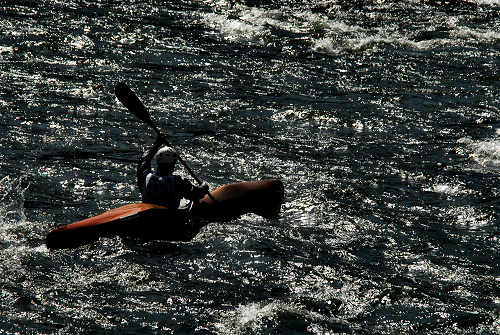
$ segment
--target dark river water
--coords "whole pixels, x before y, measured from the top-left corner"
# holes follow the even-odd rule
[[[496,0],[330,1],[215,0],[199,1],[24,1],[1,0],[0,9],[0,334],[500,334],[500,2]],[[198,176],[212,187],[237,181],[279,178],[285,183],[286,199],[279,219],[269,220],[250,214],[230,222],[209,224],[190,242],[150,241],[115,236],[71,250],[48,251],[43,242],[49,230],[140,199],[135,183],[136,162],[142,151],[154,142],[154,133],[125,109],[114,96],[114,86],[122,80],[134,90]]]

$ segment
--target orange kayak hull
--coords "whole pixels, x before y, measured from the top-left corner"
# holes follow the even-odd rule
[[[217,221],[229,221],[247,213],[253,213],[268,218],[276,216],[279,212],[284,196],[283,184],[277,180],[266,180],[235,183],[222,186],[212,191],[211,194],[215,201],[206,196],[192,206],[191,210],[187,211],[167,208],[163,206],[144,203],[132,203],[105,212],[96,216],[56,228],[48,233],[46,241],[47,247],[51,249],[72,248],[93,242],[102,237],[107,237],[122,234],[141,238],[183,241],[188,240],[192,237],[193,227],[187,224],[191,219],[202,220],[206,223]]]

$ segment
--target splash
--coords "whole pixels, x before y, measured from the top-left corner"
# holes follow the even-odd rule
[[[280,314],[283,314],[287,307],[285,307],[276,302],[271,302],[267,304],[261,303],[251,303],[247,305],[242,305],[233,312],[229,320],[224,320],[223,323],[219,324],[219,330],[227,334],[244,334],[256,334],[261,333],[270,328],[274,328],[278,326],[282,330],[287,328],[284,321],[280,318]],[[304,319],[295,310],[295,314],[297,320]]]
[[[470,155],[472,159],[478,163],[482,166],[488,168],[496,169],[500,169],[500,143],[497,139],[493,139],[485,141],[478,142],[474,142],[470,139],[461,139],[460,142],[467,144],[471,149],[472,151]]]
[[[258,334],[269,333],[271,329],[274,330],[278,329],[277,333],[290,334],[319,333],[327,333],[330,331],[336,331],[342,333],[352,333],[352,326],[342,320],[332,317],[328,317],[318,313],[309,311],[303,308],[300,303],[291,304],[277,301],[267,303],[251,303],[246,305],[242,305],[234,311],[226,316],[225,320],[218,324],[219,332],[226,334]]]
[[[9,175],[0,179],[0,225],[4,227],[12,222],[20,222],[26,221],[23,205],[24,205],[25,193],[29,186],[26,182],[23,177],[17,178],[11,178]]]
[[[2,267],[6,267],[10,269],[16,268],[19,263],[18,256],[24,254],[19,248],[24,249],[23,241],[19,239],[20,233],[20,229],[25,226],[26,218],[24,211],[24,197],[28,186],[24,177],[14,178],[7,176],[0,179],[0,256]],[[0,267],[0,270],[4,269]]]

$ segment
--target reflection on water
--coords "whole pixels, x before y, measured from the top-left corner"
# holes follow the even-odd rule
[[[9,333],[77,333],[100,332],[183,333],[392,333],[396,332],[469,334],[499,332],[498,171],[498,66],[500,26],[497,1],[358,2],[288,2],[287,6],[271,1],[178,2],[164,5],[113,1],[20,3],[9,1],[0,6],[0,147],[0,232],[1,281],[0,330]],[[206,225],[191,242],[143,241],[131,238],[108,238],[74,250],[50,252],[42,245],[47,231],[57,226],[82,219],[139,199],[135,184],[135,163],[144,148],[152,143],[155,135],[117,102],[112,90],[118,81],[128,82],[198,175],[212,187],[235,181],[277,177],[285,181],[286,199],[280,219],[269,221],[249,214],[230,223]]]

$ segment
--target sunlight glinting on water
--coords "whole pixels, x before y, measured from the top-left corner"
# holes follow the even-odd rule
[[[272,1],[177,2],[160,5],[133,1],[114,3],[109,1],[20,3],[5,3],[0,10],[0,109],[0,167],[0,258],[4,275],[0,303],[0,333],[105,333],[109,332],[258,334],[267,333],[374,333],[416,332],[465,334],[498,332],[498,211],[500,151],[498,141],[498,42],[500,38],[496,0],[458,1],[332,1],[291,1],[286,8]],[[236,181],[278,178],[285,183],[285,198],[280,217],[271,219],[248,213],[232,221],[207,225],[190,241],[177,242],[110,236],[70,250],[48,251],[43,243],[49,230],[140,200],[135,177],[137,158],[156,140],[154,131],[131,114],[114,96],[113,88],[118,81],[125,81],[145,104],[152,117],[197,174],[213,188]],[[178,167],[177,174],[190,179],[188,171]]]

